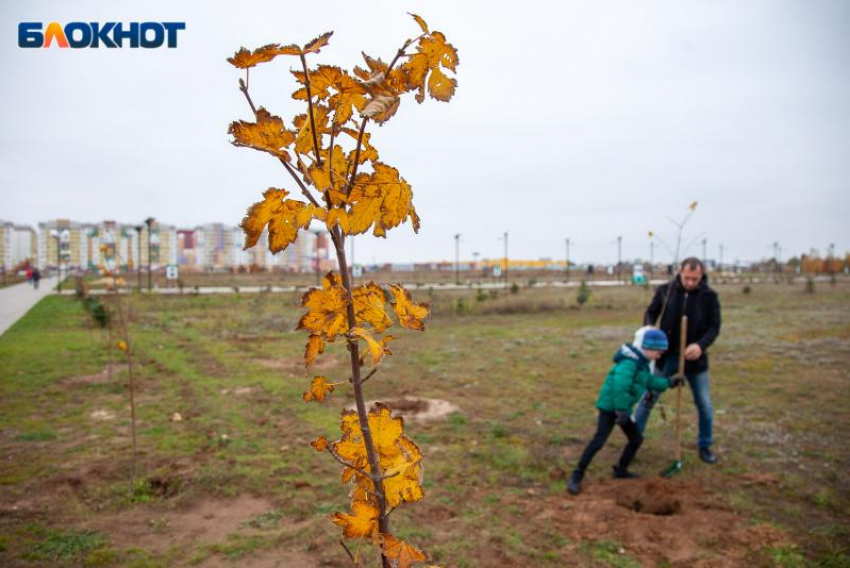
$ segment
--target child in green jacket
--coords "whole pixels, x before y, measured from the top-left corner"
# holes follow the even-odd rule
[[[614,363],[603,384],[595,405],[599,410],[597,431],[585,449],[568,483],[568,491],[574,495],[581,493],[581,483],[587,468],[595,455],[605,444],[615,425],[619,425],[629,440],[614,468],[614,478],[637,478],[637,474],[628,471],[628,467],[643,441],[643,437],[631,416],[632,406],[637,403],[646,390],[662,392],[671,387],[681,386],[685,380],[678,376],[669,378],[653,375],[649,363],[658,359],[668,349],[668,341],[664,332],[646,325],[636,331],[633,344],[623,344],[613,357]]]

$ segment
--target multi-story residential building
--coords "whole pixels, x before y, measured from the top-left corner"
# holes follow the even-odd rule
[[[89,264],[89,252],[88,239],[93,227],[92,225],[74,222],[66,219],[58,219],[58,220],[39,223],[38,250],[38,268],[54,268],[60,265],[64,269],[86,269]]]
[[[202,268],[200,262],[201,258],[200,235],[200,231],[196,229],[180,229],[176,231],[176,263],[185,269],[192,270],[199,270]]]
[[[38,254],[38,247],[37,234],[31,227],[16,225],[10,222],[0,221],[0,265],[6,270],[12,270],[28,262],[35,264]]]
[[[132,226],[120,224],[114,221],[104,221],[96,225],[93,225],[88,233],[87,243],[88,251],[88,270],[95,270],[101,267],[111,271],[134,270],[138,263],[138,251],[139,234]]]

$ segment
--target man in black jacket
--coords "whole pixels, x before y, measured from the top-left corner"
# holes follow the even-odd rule
[[[678,275],[674,280],[659,287],[645,313],[644,324],[657,326],[666,333],[669,341],[669,349],[656,365],[656,373],[669,377],[677,373],[680,348],[684,345],[685,365],[684,373],[692,391],[699,418],[699,456],[705,463],[713,463],[717,460],[711,449],[712,442],[713,412],[710,395],[707,351],[719,334],[721,323],[720,305],[716,292],[709,287],[703,264],[699,259],[691,257],[683,261]],[[647,391],[635,411],[635,420],[641,432],[644,432],[651,410],[658,398],[658,394]],[[682,341],[680,329],[683,314],[688,316],[687,337]]]

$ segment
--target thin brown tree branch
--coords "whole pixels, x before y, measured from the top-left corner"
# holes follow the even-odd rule
[[[354,182],[356,176],[359,163],[359,159],[365,127],[368,120],[368,117],[363,117],[359,131],[354,160],[352,171],[346,194],[348,196],[353,188]]]
[[[309,72],[304,54],[301,52],[300,57],[302,63],[302,67],[305,75],[305,84],[307,92],[308,109],[311,126],[314,149],[316,156],[317,163],[321,168],[322,162],[315,124],[314,113],[314,109],[312,101],[311,86]]]
[[[359,345],[355,342],[350,344],[349,350],[352,370],[352,383],[358,416],[370,470],[379,510],[378,527],[380,532],[384,534],[390,534],[390,528],[383,485],[380,481],[383,474],[368,421],[368,417],[360,374],[359,355]],[[353,293],[344,246],[344,239],[338,226],[331,231],[332,240],[335,246],[340,272],[343,281],[343,285],[350,299]],[[357,325],[353,302],[348,302],[347,313],[349,328],[353,328]],[[382,564],[384,568],[390,568],[391,564],[388,558],[382,553]]]

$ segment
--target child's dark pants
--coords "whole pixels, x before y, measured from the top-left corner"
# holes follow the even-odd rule
[[[585,449],[582,455],[576,471],[583,474],[598,451],[603,447],[616,424],[616,413],[599,410],[598,424],[596,433]],[[631,420],[625,425],[620,426],[627,437],[628,442],[623,451],[616,467],[621,471],[627,470],[629,465],[643,442],[643,437],[635,423]]]

